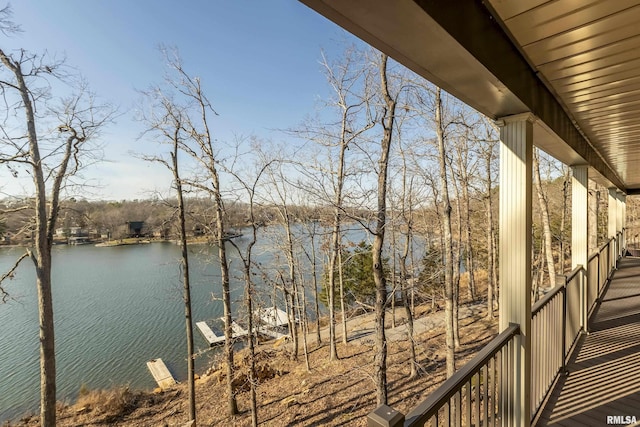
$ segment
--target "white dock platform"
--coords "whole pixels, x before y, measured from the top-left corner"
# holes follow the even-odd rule
[[[224,342],[225,338],[222,332],[217,333],[204,321],[196,322],[196,326],[201,332],[204,337],[210,345],[218,344]],[[231,325],[232,333],[232,337],[237,338],[242,337],[248,335],[248,331],[240,326],[233,320]],[[224,318],[220,318],[222,319],[224,324]]]
[[[288,326],[288,316],[286,312],[274,306],[262,309],[257,310],[256,313],[258,317],[262,323],[269,327],[273,327]]]
[[[243,337],[244,336],[248,335],[248,331],[242,327],[234,321],[233,320],[231,325],[232,333],[233,338]],[[220,319],[226,324],[225,318],[223,317]]]
[[[269,328],[267,327],[257,327],[256,329],[258,333],[276,339],[289,336],[288,334],[285,334]]]
[[[161,358],[153,359],[147,362],[147,366],[158,385],[163,391],[177,384],[175,380],[170,372]]]
[[[197,327],[210,345],[214,345],[223,342],[225,338],[224,335],[219,335],[215,333],[205,321],[195,322]]]

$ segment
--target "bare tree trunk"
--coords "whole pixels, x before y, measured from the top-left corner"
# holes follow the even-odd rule
[[[344,282],[343,268],[342,249],[342,245],[340,242],[340,250],[338,253],[338,266],[340,299],[342,322],[342,340],[343,344],[347,344],[348,342],[347,321],[347,317],[345,307]]]
[[[83,144],[91,134],[106,121],[110,113],[98,120],[99,114],[93,105],[81,110],[82,92],[63,101],[63,111],[53,112],[61,122],[56,130],[67,135],[59,146],[49,140],[42,154],[36,127],[35,102],[47,94],[37,94],[40,88],[29,88],[24,76],[33,78],[46,73],[55,77],[60,64],[45,64],[41,56],[29,54],[22,49],[17,60],[0,49],[0,61],[15,79],[11,81],[0,80],[0,88],[7,100],[10,96],[6,92],[15,90],[22,101],[6,107],[15,110],[4,115],[14,118],[23,112],[25,121],[26,133],[16,138],[9,134],[14,130],[3,127],[3,144],[8,140],[7,146],[17,150],[14,154],[0,149],[0,164],[10,165],[16,161],[29,167],[35,190],[35,221],[34,248],[26,250],[35,267],[38,306],[40,370],[40,424],[45,427],[56,426],[56,372],[54,318],[51,272],[52,267],[51,252],[54,232],[60,209],[60,193],[67,178],[75,173],[80,166],[77,159],[82,155]],[[46,181],[50,177],[52,181],[50,197],[47,201]],[[46,163],[58,155],[60,159],[58,164]],[[0,13],[4,15],[1,19],[5,19],[9,8],[4,8]],[[23,73],[23,64],[28,70],[27,74]],[[11,128],[18,127],[12,123]]]
[[[494,143],[491,134],[492,127],[487,127],[486,145],[484,147],[482,152],[485,170],[485,191],[484,198],[485,212],[487,224],[486,233],[487,263],[487,319],[494,319],[494,301],[497,300],[497,272],[495,244],[495,232],[493,216],[493,199],[492,195],[493,185],[491,170],[492,161],[494,156]]]
[[[494,304],[498,310],[500,308],[499,301],[499,292],[498,257],[498,237],[494,227],[493,229],[492,244],[493,248],[492,252],[493,258],[493,266],[491,274],[493,278],[494,292]]]
[[[314,305],[316,328],[316,334],[317,344],[320,345],[322,341],[320,328],[321,328],[320,320],[319,301],[318,292],[317,269],[317,260],[315,244],[315,234],[312,234],[311,243],[311,253],[312,275],[312,282],[314,298]]]
[[[443,202],[441,211],[443,226],[445,285],[445,315],[446,337],[446,363],[447,377],[451,377],[455,373],[454,309],[455,299],[453,277],[454,261],[452,235],[451,213],[452,209],[449,197],[449,192],[447,172],[442,113],[442,108],[441,89],[436,87],[435,98],[435,120],[436,134],[438,146],[441,190]]]
[[[293,237],[291,227],[291,221],[289,212],[285,204],[283,215],[287,241],[286,253],[289,271],[289,280],[291,285],[292,297],[292,312],[295,313],[295,297],[298,293],[295,266],[295,257],[293,243]],[[293,313],[294,319],[291,323],[290,328],[293,344],[293,359],[297,361],[299,350],[299,346],[297,328],[297,324],[295,321],[295,314]]]
[[[235,368],[234,363],[233,334],[231,327],[232,323],[231,298],[230,293],[230,279],[229,266],[226,254],[225,242],[223,238],[226,230],[224,223],[223,212],[223,204],[221,196],[219,179],[216,171],[212,175],[215,191],[214,197],[216,233],[216,240],[220,262],[223,299],[223,311],[225,322],[224,332],[225,338],[225,359],[227,367],[227,404],[229,415],[236,415],[238,412],[237,402],[233,382]]]
[[[542,187],[540,172],[540,162],[538,149],[536,149],[533,156],[534,182],[537,192],[543,229],[544,249],[546,256],[546,262],[549,275],[549,282],[551,288],[555,287],[555,280],[556,274],[554,256],[553,258],[552,239],[547,198]]]
[[[464,217],[464,240],[462,234],[459,235],[460,245],[464,241],[465,263],[466,270],[469,276],[468,287],[468,296],[472,302],[476,299],[475,269],[474,262],[474,252],[472,242],[471,217],[471,211],[469,189],[469,182],[468,159],[469,145],[465,134],[465,139],[458,141],[455,147],[457,156],[458,172],[462,196],[462,200],[459,199],[458,203],[464,203],[464,215],[460,214],[458,219],[462,222]]]
[[[302,286],[301,294],[302,300],[301,321],[303,344],[303,349],[305,360],[305,365],[307,372],[311,372],[309,355],[308,346],[308,335],[309,331],[308,326],[307,303],[305,288],[305,280],[302,273],[299,268],[298,272],[299,276],[299,282]]]
[[[400,256],[401,286],[401,293],[407,319],[407,331],[410,353],[409,361],[410,367],[410,378],[417,377],[417,361],[414,338],[414,330],[413,313],[410,306],[406,282],[408,277],[407,264],[407,258],[412,240],[412,215],[411,198],[409,198],[409,210],[406,221],[407,231],[405,238],[405,243],[403,251]],[[403,177],[403,194],[406,194],[406,172]],[[402,210],[404,216],[405,212],[404,195],[403,197]]]
[[[559,250],[560,254],[559,260],[560,268],[560,273],[563,274],[567,271],[566,266],[566,248],[565,231],[568,214],[569,199],[570,177],[570,168],[565,166],[564,168],[563,185],[563,205],[560,229],[560,246]]]
[[[598,229],[599,207],[599,193],[596,182],[590,179],[588,182],[588,203],[589,207],[588,212],[589,212],[588,223],[588,252],[589,256],[597,252],[598,248]]]
[[[489,191],[485,198],[487,225],[486,233],[487,247],[487,319],[494,319],[494,313],[493,309],[494,301],[494,277],[493,273],[494,269],[493,238],[493,221],[491,197],[491,191],[489,188]]]
[[[245,303],[247,308],[248,326],[247,343],[249,354],[249,371],[250,393],[250,400],[252,427],[258,427],[258,414],[257,395],[256,391],[257,385],[256,373],[255,352],[254,336],[253,332],[254,328],[253,317],[253,302],[252,295],[253,289],[250,277],[251,272],[246,270],[248,264],[250,270],[250,263],[245,264]]]
[[[462,225],[462,215],[460,203],[460,196],[458,187],[454,182],[454,188],[456,192],[457,201],[456,205],[457,225],[457,231],[458,241],[457,250],[453,250],[453,288],[454,294],[453,317],[454,344],[457,350],[460,346],[459,327],[459,311],[460,289],[460,265],[462,257],[461,254],[462,249],[461,245]]]
[[[381,92],[384,98],[385,106],[384,114],[382,118],[383,133],[380,157],[378,164],[377,202],[376,223],[372,250],[373,274],[376,287],[375,318],[376,351],[374,363],[374,374],[376,385],[376,399],[378,405],[387,404],[387,368],[386,364],[387,354],[387,345],[385,333],[385,312],[387,296],[386,281],[384,273],[382,254],[386,223],[386,199],[389,156],[393,131],[397,101],[390,96],[387,79],[387,55],[381,53],[381,60],[379,66],[381,85]]]
[[[338,360],[336,344],[335,317],[335,269],[338,256],[339,246],[340,224],[340,214],[337,210],[334,213],[334,225],[332,233],[328,273],[328,285],[327,285],[329,312],[329,360]]]
[[[30,254],[36,270],[36,283],[38,300],[40,347],[41,425],[47,427],[56,425],[56,376],[55,343],[52,290],[51,286],[51,249],[52,241],[49,237],[48,222],[51,221],[54,226],[56,218],[47,219],[47,211],[46,190],[39,149],[39,144],[35,124],[35,116],[29,90],[27,86],[19,63],[15,63],[0,50],[0,57],[5,66],[13,72],[16,78],[20,95],[24,104],[32,169],[32,177],[36,191],[35,206],[36,223],[35,246],[35,253]]]
[[[186,236],[185,217],[185,212],[183,196],[182,182],[180,178],[178,166],[178,136],[179,128],[175,128],[176,136],[174,140],[174,146],[172,154],[172,169],[177,193],[181,249],[181,265],[183,285],[183,297],[185,312],[185,321],[187,345],[187,384],[189,399],[189,413],[190,421],[193,421],[193,427],[196,427],[196,403],[195,380],[194,350],[192,317],[189,270],[187,240]]]

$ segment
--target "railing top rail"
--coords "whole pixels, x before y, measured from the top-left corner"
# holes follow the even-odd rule
[[[565,283],[562,283],[553,288],[551,291],[544,295],[544,297],[536,302],[532,307],[532,317],[533,317],[559,293],[565,288]]]
[[[581,270],[584,270],[584,267],[582,265],[578,265],[571,271],[567,277],[566,282],[568,283],[572,280],[579,274]]]
[[[468,381],[477,373],[479,368],[485,365],[489,359],[499,352],[510,339],[515,336],[520,334],[520,327],[516,324],[512,324],[495,338],[486,346],[471,360],[449,378],[425,400],[405,416],[405,426],[422,425],[419,423],[424,423],[437,412],[438,409],[449,399]]]

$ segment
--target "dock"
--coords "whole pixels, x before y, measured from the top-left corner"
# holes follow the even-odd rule
[[[286,312],[274,306],[263,309],[255,310],[254,315],[258,324],[253,330],[254,332],[267,337],[278,339],[289,336],[287,332],[288,322],[288,316]],[[225,339],[224,333],[222,328],[225,323],[225,317],[220,318],[221,323],[215,320],[216,325],[220,325],[220,327],[213,326],[211,322],[204,321],[196,322],[196,326],[210,346],[212,346],[223,343]],[[234,321],[233,320],[231,326],[233,338],[239,338],[248,335],[249,331]]]
[[[288,316],[286,312],[274,306],[262,309],[256,311],[258,317],[262,323],[271,328],[284,326],[288,326]]]
[[[199,321],[201,322],[196,322],[196,326],[200,331],[211,347],[212,346],[224,342],[225,339],[223,331],[213,328],[205,321]],[[234,321],[233,320],[231,325],[232,333],[232,337],[237,338],[245,336],[249,333],[247,330],[243,328]],[[224,322],[224,318],[220,318]]]
[[[211,345],[215,345],[224,341],[224,334],[217,333],[213,331],[211,327],[204,321],[199,321],[201,322],[196,322],[196,325],[204,337],[207,342]]]
[[[288,336],[288,334],[281,333],[276,330],[268,328],[269,327],[258,327],[255,329],[259,334],[270,337],[275,339],[279,339]]]
[[[260,334],[271,338],[278,339],[289,336],[289,334],[283,332],[288,330],[289,321],[288,320],[288,314],[275,306],[256,310],[254,314],[260,325],[255,330]]]
[[[147,366],[152,375],[160,388],[164,390],[168,389],[176,385],[177,383],[161,358],[153,359],[147,362]]]
[[[243,328],[234,321],[233,320],[231,325],[232,333],[233,338],[243,337],[244,336],[248,335],[248,331],[247,330]],[[225,320],[224,317],[220,319],[224,320],[223,321]],[[226,320],[225,323],[226,325]]]

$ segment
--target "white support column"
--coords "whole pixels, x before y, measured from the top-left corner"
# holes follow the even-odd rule
[[[610,239],[616,237],[617,223],[617,188],[608,188],[608,238]]]
[[[626,196],[623,192],[623,194],[621,194],[621,213],[620,211],[621,219],[621,227],[623,232],[622,239],[622,248],[626,249],[627,244],[626,243]]]
[[[618,233],[622,231],[622,193],[623,192],[617,191],[616,195],[617,207],[616,229],[616,233]]]
[[[572,169],[572,219],[572,270],[581,265],[586,272],[588,265],[588,166],[574,166]],[[581,325],[584,331],[587,331],[587,278],[586,274],[581,274],[580,293],[580,301]]]
[[[619,190],[616,195],[617,205],[616,232],[619,233],[623,232],[624,227],[625,207],[625,195]],[[618,255],[620,256],[623,254],[624,242],[622,235],[619,242],[619,251]]]
[[[530,113],[505,118],[499,121],[501,142],[500,149],[500,244],[499,258],[500,278],[500,330],[506,329],[510,323],[520,324],[521,334],[518,345],[519,364],[516,360],[515,372],[512,373],[515,382],[514,411],[514,426],[530,426],[531,409],[530,404],[531,370],[531,294],[532,203],[532,184],[533,124],[535,119]]]

